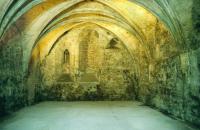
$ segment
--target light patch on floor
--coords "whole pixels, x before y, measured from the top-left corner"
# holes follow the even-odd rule
[[[187,126],[183,123],[170,118],[157,111],[145,106],[138,102],[128,102],[122,101],[124,102],[45,102],[29,107],[23,109],[15,113],[11,116],[7,118],[0,122],[0,130],[194,130]]]

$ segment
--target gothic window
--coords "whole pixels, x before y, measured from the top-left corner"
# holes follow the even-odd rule
[[[64,65],[65,63],[69,64],[70,58],[70,54],[67,48],[64,52]]]

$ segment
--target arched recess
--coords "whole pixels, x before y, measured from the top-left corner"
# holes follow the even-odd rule
[[[65,49],[64,53],[63,51],[63,63],[65,64],[69,64],[70,60],[70,53],[68,49]]]
[[[34,32],[36,31],[32,31],[30,32]],[[143,39],[145,38],[140,38]],[[50,21],[49,20],[49,22],[50,22]],[[43,25],[43,27],[44,27],[44,26]]]
[[[124,46],[130,54],[131,56],[133,61],[137,62],[139,60],[135,57],[139,54],[136,54],[137,50],[137,47],[140,46],[140,42],[135,36],[130,33],[127,32],[127,30],[114,24],[110,23],[106,23],[103,21],[99,22],[101,21],[90,21],[86,22],[87,21],[78,23],[76,22],[71,24],[67,24],[59,27],[54,30],[53,30],[43,37],[38,43],[33,50],[32,54],[31,63],[32,65],[36,66],[37,63],[42,61],[50,52],[53,48],[57,42],[57,38],[58,39],[66,33],[64,32],[67,32],[75,28],[81,27],[88,24],[94,24],[110,32],[120,39],[124,45]],[[135,66],[135,71],[139,71],[138,66]],[[40,59],[40,61],[36,61],[39,59]],[[137,72],[138,74],[140,73],[138,72]]]
[[[93,19],[86,19],[82,17],[73,17],[78,15],[80,16],[81,12],[77,10],[73,12],[77,5],[81,3],[86,3],[89,1],[81,0],[70,0],[66,1],[58,0],[60,1],[51,8],[45,9],[41,14],[36,17],[32,19],[28,20],[31,16],[30,13],[28,16],[29,11],[37,11],[37,7],[41,5],[39,4],[33,8],[29,2],[27,3],[32,9],[27,12],[23,8],[20,12],[19,16],[26,12],[26,14],[21,18],[29,21],[21,30],[22,32],[19,38],[15,42],[16,42],[22,45],[23,53],[22,61],[23,65],[23,72],[26,74],[28,70],[28,66],[29,60],[34,65],[38,65],[42,59],[44,57],[48,54],[50,49],[56,42],[57,38],[69,30],[79,26],[90,23],[91,24],[95,24],[104,28],[113,33],[122,40],[127,49],[131,54],[134,59],[139,54],[135,54],[138,48],[142,48],[143,51],[140,53],[148,53],[144,57],[149,55],[150,48],[149,47],[153,46],[154,39],[149,37],[155,37],[154,33],[153,28],[148,28],[148,26],[143,27],[143,23],[150,23],[159,19],[166,25],[166,30],[168,29],[176,41],[177,35],[180,36],[180,32],[176,30],[177,25],[173,22],[177,20],[176,17],[172,18],[170,17],[170,13],[162,9],[168,8],[168,5],[164,6],[159,5],[158,2],[155,1],[152,8],[142,4],[140,5],[139,1],[130,1],[134,3],[132,3],[129,1],[117,1],[113,0],[109,1],[101,0],[93,0],[110,8],[114,13],[114,18],[111,14],[113,13],[103,12],[99,12],[96,10],[89,10],[94,12],[90,13],[94,15],[101,14],[101,18],[100,16]],[[35,54],[34,50],[45,37],[48,37],[48,45],[44,43],[40,44],[47,50],[37,52],[37,50]],[[6,28],[17,20],[17,16],[16,19],[11,19],[11,21],[3,21],[5,26],[0,26],[1,30],[7,29]],[[46,0],[43,4],[50,2],[52,0]],[[123,28],[123,32],[119,31],[119,27]],[[136,65],[136,70],[140,71],[138,68],[139,64]],[[156,7],[156,11],[152,11],[154,10],[154,4]],[[128,36],[123,35],[128,32]],[[14,4],[19,11],[18,6]],[[72,10],[71,14],[67,12],[70,11]],[[85,12],[85,14],[89,14],[89,12]],[[132,44],[134,43],[139,43],[136,45]],[[31,55],[33,56],[31,60],[30,59]],[[47,36],[54,36],[51,38]],[[149,3],[147,1],[143,3]],[[102,17],[104,19],[102,22]],[[139,22],[135,21],[139,20]],[[29,86],[30,88],[33,86]]]
[[[51,28],[45,32],[44,33],[42,37],[38,37],[40,38],[38,40],[42,38],[52,31],[56,29],[66,25],[70,25],[78,23],[86,22],[97,23],[99,25],[104,24],[104,23],[116,25],[120,27],[120,28],[124,28],[127,32],[136,37],[138,40],[142,45],[145,50],[146,56],[149,58],[151,58],[151,56],[148,51],[148,48],[145,43],[144,44],[142,38],[138,36],[136,32],[130,27],[127,25],[117,21],[113,19],[108,19],[104,17],[98,17],[92,16],[94,17],[81,18],[83,17],[78,17],[64,21]],[[34,48],[36,46],[37,42],[36,43],[33,47]],[[138,45],[134,45],[136,49],[136,46],[138,46]],[[134,43],[133,43],[131,44],[136,44]]]

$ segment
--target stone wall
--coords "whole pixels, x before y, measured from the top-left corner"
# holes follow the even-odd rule
[[[200,81],[200,69],[199,65],[200,59],[199,55],[200,51],[199,46],[199,18],[200,14],[199,7],[200,2],[197,0],[193,0],[193,7],[192,12],[188,12],[187,15],[182,17],[182,21],[188,21],[188,15],[193,14],[193,23],[192,21],[193,29],[189,28],[190,23],[182,27],[188,31],[186,33],[190,33],[186,35],[187,43],[190,47],[187,52],[181,54],[175,55],[162,61],[153,62],[145,66],[144,67],[143,72],[146,73],[140,79],[140,91],[139,98],[147,104],[156,108],[164,112],[173,116],[173,117],[188,121],[193,124],[197,125],[199,128],[200,120],[200,85],[199,87]],[[165,39],[163,38],[159,39],[157,38],[158,44]],[[181,10],[179,6],[175,6],[177,10]],[[162,48],[167,51],[173,49]],[[160,54],[156,51],[155,55],[159,56]],[[156,29],[159,30],[159,28]]]
[[[155,63],[149,65],[149,79],[143,75],[142,81],[140,78],[139,99],[147,104],[156,108],[163,112],[176,118],[182,119],[190,122],[199,126],[200,122],[200,79],[199,57],[200,49],[197,49],[168,59],[164,61]]]
[[[22,61],[23,51],[21,45],[18,44],[11,41],[9,42],[12,44],[3,45],[1,46],[0,51],[0,116],[11,112],[16,110],[26,105],[27,103],[27,90],[24,85],[24,79],[23,72]]]
[[[84,100],[82,99],[89,100],[91,99],[84,93],[90,93],[91,89],[89,88],[85,92],[86,85],[90,86],[94,86],[96,93],[95,97],[93,93],[94,100],[129,100],[135,98],[134,86],[132,75],[134,75],[133,65],[134,63],[129,53],[122,44],[120,40],[115,41],[114,46],[109,44],[113,44],[113,39],[116,39],[114,35],[97,26],[91,25],[93,26],[83,27],[80,29],[75,29],[71,31],[66,35],[60,39],[51,52],[42,63],[42,73],[44,89],[49,93],[47,97],[56,96],[51,92],[57,90],[56,94],[64,96],[66,100]],[[66,48],[69,50],[70,56],[70,74],[64,75],[62,67],[67,67],[62,65],[63,52]],[[67,80],[59,81],[60,77]],[[67,79],[67,75],[71,78],[71,80]],[[60,90],[55,88],[60,88]]]
[[[35,68],[38,69],[29,70],[28,76],[24,69],[28,62],[31,50],[39,32],[43,29],[40,25],[45,25],[44,19],[38,20],[39,16],[44,12],[48,12],[46,9],[53,7],[57,2],[50,3],[46,2],[47,5],[38,6],[29,12],[13,25],[4,38],[0,40],[0,115],[15,110],[28,104],[43,100],[117,100],[138,99],[166,113],[198,125],[200,124],[200,81],[199,77],[200,67],[200,51],[199,47],[200,43],[200,0],[169,0],[169,5],[178,15],[172,21],[179,20],[182,30],[175,30],[182,32],[185,39],[185,45],[176,43],[173,40],[170,33],[165,26],[149,13],[141,15],[140,10],[136,10],[132,11],[132,7],[123,13],[137,24],[141,30],[145,33],[146,43],[134,44],[135,48],[134,52],[137,62],[133,61],[131,56],[122,44],[120,39],[116,40],[116,36],[106,30],[93,25],[88,27],[79,28],[73,29],[55,43],[51,50],[44,60],[40,61],[40,57],[38,57]],[[121,4],[118,8],[123,7],[116,12],[111,8],[97,2],[91,1],[87,3],[77,4],[75,11],[80,11],[81,9],[92,10],[95,6],[99,10],[107,11],[109,15],[113,16],[120,19],[117,12],[122,12],[124,7],[130,8]],[[70,59],[69,64],[63,64],[63,55],[66,48],[70,53]],[[22,35],[19,42],[14,38],[18,38],[18,34]],[[134,65],[139,66],[137,74]],[[51,11],[46,18],[49,19],[52,14]],[[124,41],[130,37],[123,35]],[[166,5],[166,11],[170,11]],[[176,15],[172,11],[170,14]],[[128,48],[133,47],[129,44]],[[113,22],[109,20],[106,22]],[[140,50],[142,48],[146,49]]]

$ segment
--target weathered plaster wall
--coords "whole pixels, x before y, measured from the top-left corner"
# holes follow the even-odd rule
[[[153,106],[164,112],[165,112],[174,116],[194,123],[198,126],[200,119],[200,113],[199,109],[200,105],[200,99],[199,95],[200,89],[199,83],[200,79],[199,80],[200,75],[199,66],[199,59],[198,52],[199,54],[199,49],[186,53],[182,54],[179,56],[173,57],[165,61],[158,63],[154,65],[150,72],[151,79],[148,81],[148,85],[143,86],[139,86],[146,92],[141,91],[143,92],[141,96],[144,101],[148,104]]]
[[[199,7],[200,2],[195,0],[193,1],[183,1],[181,5],[180,2],[176,1],[170,3],[175,10],[176,10],[179,17],[184,31],[184,35],[186,39],[187,48],[184,53],[178,54],[175,53],[175,55],[165,60],[160,60],[151,63],[145,67],[145,73],[142,77],[143,80],[140,79],[140,85],[139,98],[148,104],[168,114],[170,114],[176,118],[179,118],[190,122],[191,123],[196,124],[199,128],[200,120],[200,76],[199,61],[200,63],[199,54],[199,18],[200,14]],[[155,57],[164,57],[159,54],[167,54],[169,50],[173,50],[173,45],[172,48],[164,47],[162,49],[164,53],[160,52],[161,50],[155,52]],[[162,43],[165,38],[159,37],[156,39],[158,43]],[[161,33],[159,27],[156,29],[156,33]],[[187,2],[187,9],[183,8]],[[145,74],[149,73],[149,75]]]
[[[44,99],[46,94],[49,98],[54,99],[51,97],[58,97],[55,99],[66,100],[117,100],[134,99],[135,97],[134,87],[136,87],[133,82],[134,82],[131,76],[134,75],[133,59],[131,57],[129,52],[125,48],[119,39],[117,41],[113,41],[114,37],[116,39],[114,35],[101,28],[93,25],[75,29],[69,32],[64,36],[60,39],[51,52],[42,63],[42,68],[41,72],[43,79],[44,91],[42,95]],[[70,54],[70,66],[69,64],[70,71],[67,73],[65,73],[64,68],[69,67],[63,64],[63,53],[65,49],[68,49]],[[86,49],[80,49],[80,46],[82,46]],[[69,79],[67,78],[67,74],[71,78]],[[115,42],[117,43],[110,43]]]
[[[24,76],[22,72],[22,63],[23,51],[21,45],[16,43],[11,43],[13,44],[9,44],[2,46],[1,45],[0,52],[0,115],[2,115],[18,109],[24,106],[27,102],[27,96],[26,89],[24,85]]]

